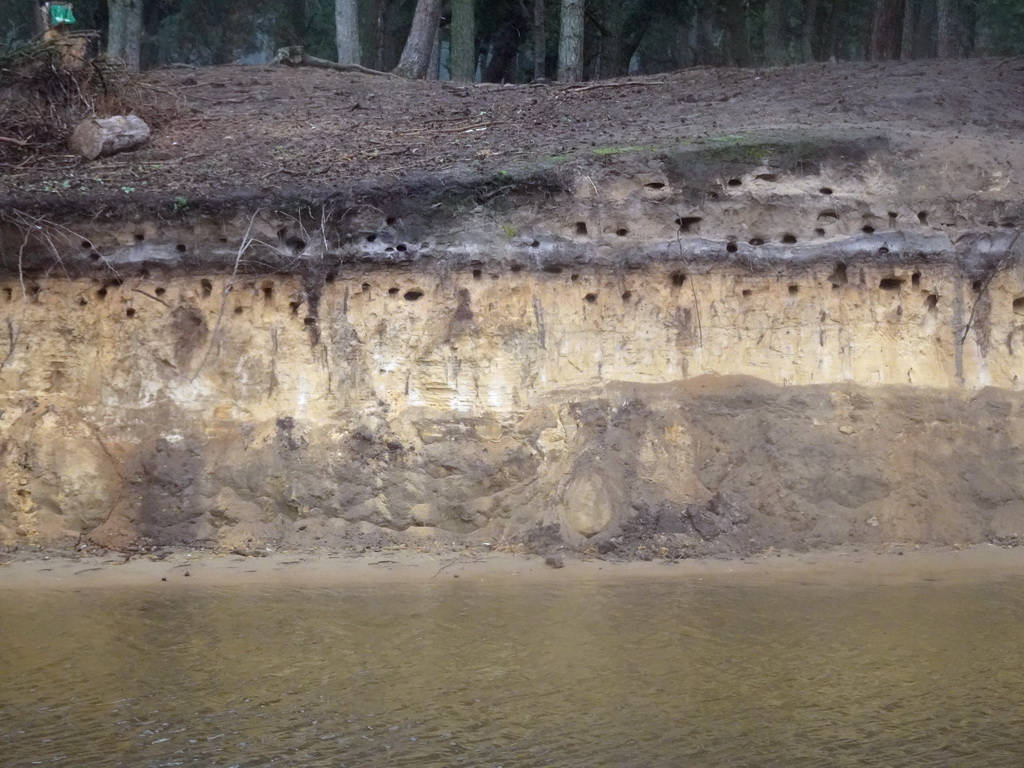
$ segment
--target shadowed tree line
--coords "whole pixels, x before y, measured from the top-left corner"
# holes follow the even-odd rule
[[[544,77],[570,81],[662,72],[698,65],[760,67],[830,60],[884,60],[1024,54],[1024,0],[76,0],[77,28],[100,31],[94,46],[124,59],[133,69],[180,63],[200,65],[268,61],[279,46],[300,45],[312,56],[418,77],[527,83]],[[0,0],[0,43],[7,48],[39,32],[37,0]]]

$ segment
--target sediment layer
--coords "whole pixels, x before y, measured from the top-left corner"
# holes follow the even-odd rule
[[[405,195],[277,210],[191,212],[169,220],[90,221],[79,215],[8,213],[2,232],[0,403],[0,538],[6,545],[94,543],[120,549],[156,544],[192,544],[243,548],[483,542],[545,550],[563,546],[645,558],[857,543],[1015,541],[1024,533],[1020,360],[1024,343],[1024,276],[1015,265],[1022,211],[1014,157],[981,140],[961,140],[962,158],[936,163],[938,148],[927,143],[909,159],[879,135],[822,137],[789,132],[611,156],[585,171],[545,168],[450,190],[411,186]]]

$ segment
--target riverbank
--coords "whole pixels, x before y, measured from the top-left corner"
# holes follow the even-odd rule
[[[1024,549],[981,545],[963,548],[892,547],[885,550],[842,549],[809,553],[767,553],[738,559],[690,559],[678,561],[617,562],[597,559],[551,558],[489,551],[485,548],[440,554],[406,551],[369,552],[360,554],[275,552],[256,557],[203,551],[177,551],[127,559],[123,555],[16,555],[0,564],[0,590],[107,588],[292,586],[338,586],[441,583],[457,579],[465,583],[547,583],[612,580],[678,581],[683,584],[708,579],[719,583],[831,585],[845,583],[888,585],[933,582],[964,583],[1024,576]]]
[[[770,71],[694,70],[661,77],[575,86],[457,87],[407,82],[382,95],[374,78],[249,66],[152,73],[154,86],[186,88],[196,112],[157,129],[148,149],[91,163],[41,156],[0,177],[0,549],[239,552],[504,551],[630,560],[752,557],[760,552],[1024,543],[1024,380],[1024,277],[1022,273],[1024,70],[1015,60],[786,67]]]

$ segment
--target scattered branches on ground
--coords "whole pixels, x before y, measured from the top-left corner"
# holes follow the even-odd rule
[[[52,40],[35,40],[24,43],[5,53],[0,53],[0,162],[14,162],[32,154],[64,152],[67,140],[76,125],[85,117],[136,114],[152,126],[165,122],[178,113],[185,102],[171,92],[146,85],[137,75],[128,71],[120,60],[103,56],[91,59],[85,53],[90,34],[78,34]]]
[[[343,64],[311,56],[305,53],[302,46],[291,46],[279,48],[272,63],[284,64],[290,66],[306,66],[346,72],[356,72],[369,75],[389,77],[397,77],[392,73],[375,70],[355,64]]]
[[[667,81],[663,80],[618,80],[603,82],[591,83],[583,85],[574,85],[561,88],[563,92],[575,93],[605,88],[640,87],[660,86],[665,85]]]

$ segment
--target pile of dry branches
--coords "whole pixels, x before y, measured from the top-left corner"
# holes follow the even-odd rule
[[[152,126],[170,118],[179,108],[173,95],[149,87],[136,75],[126,70],[119,60],[105,57],[89,58],[84,54],[88,40],[88,35],[72,35],[60,39],[29,41],[6,53],[0,52],[0,162],[13,162],[35,154],[65,151],[66,141],[77,124],[86,117],[136,113]]]

